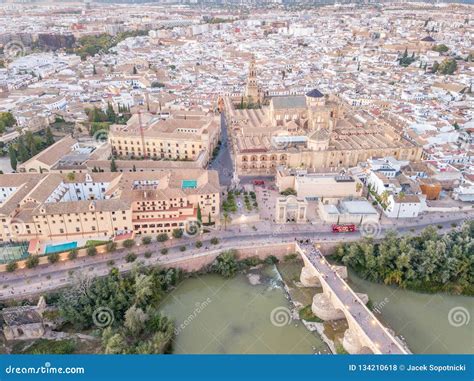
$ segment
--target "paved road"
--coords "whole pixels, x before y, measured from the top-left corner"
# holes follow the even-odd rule
[[[309,225],[273,225],[268,223],[263,227],[259,227],[258,231],[241,231],[240,226],[226,231],[216,231],[204,236],[169,241],[164,244],[156,243],[148,245],[138,245],[132,250],[119,250],[113,253],[91,257],[79,258],[73,261],[67,261],[50,265],[43,265],[33,269],[23,269],[10,273],[0,273],[0,299],[17,298],[39,293],[61,287],[71,283],[72,279],[70,273],[86,273],[92,276],[102,276],[107,274],[111,267],[106,262],[113,260],[120,271],[129,271],[134,264],[126,263],[124,258],[127,253],[132,251],[140,257],[136,261],[142,261],[147,265],[158,264],[195,256],[204,255],[212,250],[223,250],[247,246],[262,246],[270,243],[285,242],[292,242],[297,238],[307,238],[324,243],[343,241],[353,241],[361,238],[361,232],[338,234],[328,232],[329,228]],[[446,221],[442,223],[444,229],[449,229],[453,222],[460,223],[466,219],[465,217]],[[412,226],[398,227],[400,234],[411,232]],[[220,241],[219,245],[211,245],[210,241],[211,237],[219,237]],[[419,231],[432,224],[428,222],[416,227],[415,231]],[[203,248],[197,249],[193,246],[198,239],[203,242]],[[159,253],[162,247],[168,247],[168,253],[165,257]],[[154,253],[151,258],[147,259],[142,255],[148,250]],[[382,228],[377,237],[382,238],[387,230]],[[188,248],[185,252],[180,252],[180,247],[184,245]]]
[[[406,354],[407,352],[403,347],[375,317],[356,294],[339,275],[316,248],[311,244],[300,244],[300,248],[302,249],[309,261],[322,277],[330,288],[332,292],[345,307],[345,313],[349,313],[354,319],[359,327],[382,354]]]
[[[232,181],[233,175],[233,162],[230,154],[229,147],[230,143],[228,137],[228,133],[226,120],[223,113],[221,113],[221,138],[220,136],[221,146],[218,155],[213,159],[208,168],[219,171],[219,176],[220,184],[224,186],[230,186]]]

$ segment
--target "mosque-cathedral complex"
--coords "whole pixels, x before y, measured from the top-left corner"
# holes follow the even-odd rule
[[[407,139],[384,119],[362,110],[354,110],[335,95],[323,94],[315,88],[304,95],[297,95],[266,97],[258,84],[255,60],[251,61],[244,95],[241,100],[228,98],[223,101],[234,151],[236,171],[239,176],[274,175],[276,167],[327,169],[348,168],[373,157],[382,157],[391,156],[401,160],[419,161],[422,155],[422,147]]]

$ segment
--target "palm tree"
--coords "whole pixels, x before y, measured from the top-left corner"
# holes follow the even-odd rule
[[[387,206],[386,205],[388,201],[389,193],[386,189],[385,192],[384,190],[380,196],[380,199],[383,205],[383,206]]]
[[[231,220],[229,215],[228,212],[224,212],[223,214],[224,226],[226,231],[227,223],[230,223]]]

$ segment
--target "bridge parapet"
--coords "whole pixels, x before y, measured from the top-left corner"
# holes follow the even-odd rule
[[[303,285],[316,283],[316,277],[323,290],[323,294],[317,294],[313,299],[312,309],[315,314],[324,320],[346,318],[349,327],[344,336],[343,344],[346,350],[350,353],[400,354],[410,353],[399,341],[375,316],[366,306],[368,299],[367,295],[355,293],[343,278],[347,276],[347,269],[342,266],[332,266],[323,256],[320,251],[316,249],[312,243],[296,243],[296,250],[302,255],[305,265],[302,271],[301,278]]]

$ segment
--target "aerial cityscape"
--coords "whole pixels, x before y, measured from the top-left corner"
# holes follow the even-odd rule
[[[383,354],[474,354],[474,4],[469,1],[228,1],[167,1],[150,2],[90,1],[78,2],[2,1],[0,13],[0,354]]]

